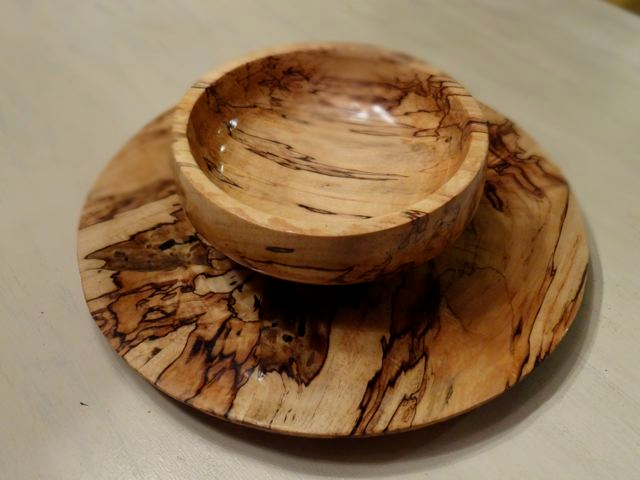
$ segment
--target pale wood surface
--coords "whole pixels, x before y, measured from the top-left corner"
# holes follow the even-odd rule
[[[116,352],[159,390],[205,413],[261,429],[313,437],[373,436],[416,429],[466,412],[513,387],[543,361],[563,339],[581,303],[587,278],[588,253],[587,236],[578,205],[561,173],[525,132],[497,112],[482,107],[490,135],[487,178],[481,202],[470,224],[452,246],[428,263],[365,285],[303,285],[268,277],[239,265],[207,245],[191,223],[173,180],[169,128],[172,112],[161,114],[133,137],[100,174],[83,210],[78,239],[78,258],[85,297],[94,319]]]
[[[205,239],[236,262],[278,278],[312,284],[347,284],[367,282],[430,260],[457,239],[475,211],[483,190],[488,144],[487,124],[475,99],[458,82],[422,60],[376,46],[327,42],[290,44],[249,54],[212,70],[195,82],[178,104],[174,115],[172,148],[180,194],[187,217]]]
[[[265,4],[254,17],[245,1],[219,4],[159,2],[121,6],[109,3],[4,3],[1,19],[0,155],[3,175],[0,194],[3,224],[0,317],[5,328],[0,339],[0,412],[0,469],[7,478],[298,478],[302,476],[380,478],[632,478],[637,471],[640,436],[640,376],[634,362],[640,337],[637,327],[639,279],[638,176],[640,77],[638,73],[640,19],[599,2],[455,2],[406,2],[319,3],[296,8],[298,2]],[[75,258],[76,225],[83,199],[93,179],[120,145],[144,122],[177,100],[192,79],[211,66],[266,44],[324,38],[376,42],[430,59],[464,83],[476,96],[498,108],[525,127],[557,161],[572,184],[592,231],[593,281],[587,284],[584,308],[563,345],[522,384],[489,405],[455,421],[404,436],[353,442],[319,442],[275,437],[208,420],[160,394],[118,360],[90,320],[82,297]]]

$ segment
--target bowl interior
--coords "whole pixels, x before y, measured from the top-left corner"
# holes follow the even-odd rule
[[[382,53],[376,49],[351,47],[302,50],[257,59],[225,73],[208,86],[193,107],[187,130],[191,152],[201,168],[218,187],[242,202],[272,215],[324,223],[360,221],[408,208],[441,187],[459,168],[469,147],[464,131],[469,115],[461,100],[467,95],[458,84],[430,66],[399,54]]]

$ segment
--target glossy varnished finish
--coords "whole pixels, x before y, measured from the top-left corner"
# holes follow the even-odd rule
[[[532,371],[562,340],[582,301],[588,258],[586,234],[576,202],[559,170],[541,154],[530,138],[504,117],[485,107],[491,141],[487,181],[477,214],[450,251],[423,266],[369,285],[317,286],[296,284],[268,277],[238,265],[202,241],[188,221],[172,181],[169,126],[170,112],[156,119],[135,136],[113,160],[99,178],[85,206],[79,233],[79,259],[85,296],[96,323],[117,353],[159,390],[202,411],[234,422],[279,432],[311,436],[348,436],[375,435],[421,427],[462,413],[498,395]]]
[[[306,283],[341,284],[369,281],[434,257],[459,236],[477,206],[484,179],[487,144],[486,124],[478,105],[458,83],[431,66],[407,56],[368,46],[344,44],[304,44],[284,47],[244,58],[210,73],[194,85],[178,106],[174,125],[176,169],[188,217],[200,233],[217,248],[240,263],[273,276]]]

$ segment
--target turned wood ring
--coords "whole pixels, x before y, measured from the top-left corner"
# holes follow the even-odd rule
[[[478,104],[457,82],[430,65],[403,54],[363,45],[322,43],[287,46],[242,58],[208,73],[193,85],[177,106],[173,124],[174,167],[186,214],[201,236],[220,251],[237,262],[265,274],[292,281],[317,284],[342,284],[366,282],[424,262],[438,255],[458,238],[477,208],[484,184],[488,143],[487,124]]]

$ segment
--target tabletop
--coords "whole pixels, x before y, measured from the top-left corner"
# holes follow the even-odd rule
[[[14,479],[293,478],[633,478],[640,473],[640,373],[634,362],[640,331],[635,325],[640,309],[640,195],[637,182],[640,177],[640,18],[599,1],[337,1],[307,2],[285,1],[84,2],[0,1],[0,216],[2,220],[0,286],[0,477]],[[373,43],[422,57],[454,76],[479,99],[511,117],[535,137],[566,174],[583,209],[590,231],[591,263],[584,304],[564,342],[531,376],[496,400],[462,417],[419,431],[374,439],[320,440],[291,438],[231,425],[193,411],[156,391],[114,354],[91,319],[82,295],[75,254],[77,222],[84,198],[97,174],[119,147],[148,120],[175,103],[194,79],[215,65],[252,50],[288,42],[305,40],[340,40]]]

